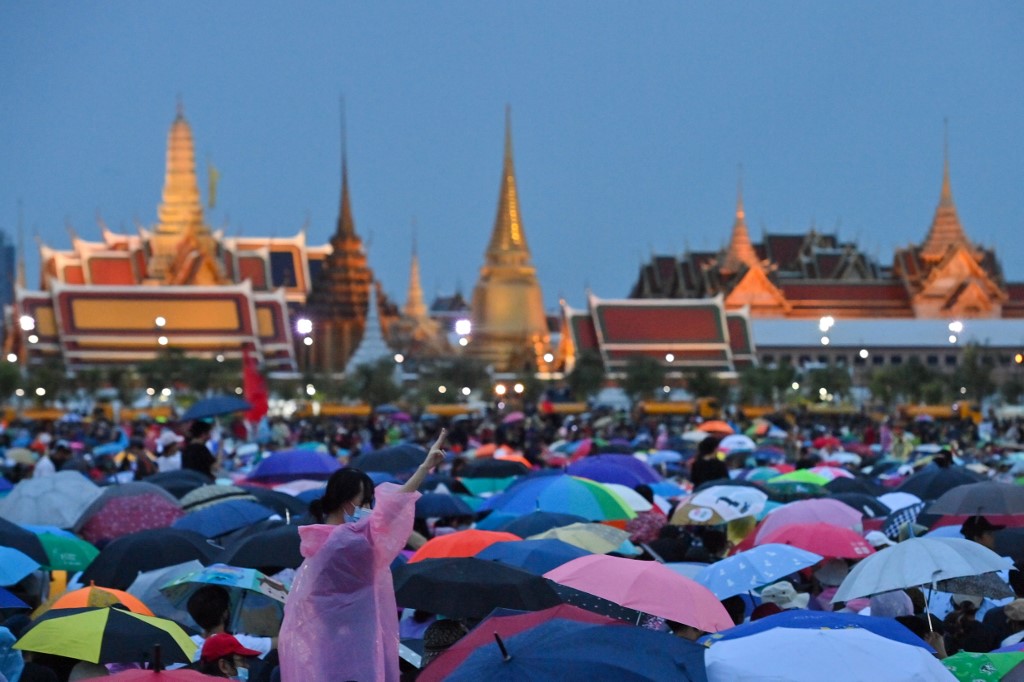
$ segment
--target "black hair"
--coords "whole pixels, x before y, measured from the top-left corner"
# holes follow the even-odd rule
[[[194,439],[202,436],[212,431],[212,424],[202,420],[196,420],[191,423],[188,433],[189,439]]]
[[[635,486],[634,490],[639,494],[649,503],[654,504],[654,494],[652,489],[649,485],[645,484],[641,484],[636,486]]]
[[[363,500],[363,505],[372,504],[374,492],[374,484],[371,478],[365,473],[358,469],[352,468],[345,468],[334,472],[329,479],[323,496],[315,499],[310,503],[309,509],[310,515],[314,517],[318,523],[323,523],[327,516],[339,509],[342,505],[352,500],[358,495],[365,494],[369,498]]]
[[[697,456],[698,458],[709,455],[715,452],[722,439],[720,436],[707,436],[698,444],[697,451]]]
[[[189,599],[186,606],[188,612],[199,627],[207,631],[223,623],[225,614],[230,608],[230,599],[229,594],[225,588],[217,585],[206,585],[195,591]]]

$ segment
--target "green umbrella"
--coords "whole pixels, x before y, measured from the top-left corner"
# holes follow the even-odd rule
[[[197,646],[179,625],[169,620],[108,607],[52,610],[41,617],[14,645],[15,649],[51,654],[96,663],[139,663],[152,661],[155,647],[159,644],[162,662],[190,663]]]
[[[512,476],[501,478],[471,478],[465,477],[458,479],[472,494],[477,496],[502,492],[515,481],[518,477]]]
[[[799,469],[794,471],[768,479],[767,483],[775,485],[782,484],[796,484],[800,483],[821,486],[826,485],[830,479],[805,469]]]
[[[48,559],[48,567],[53,570],[64,570],[72,572],[83,571],[98,556],[99,550],[88,542],[78,537],[44,532],[37,536],[44,549]]]
[[[954,655],[946,658],[942,662],[957,679],[966,682],[985,682],[991,680],[1001,680],[1024,661],[1024,652],[992,653],[976,653],[962,651]]]

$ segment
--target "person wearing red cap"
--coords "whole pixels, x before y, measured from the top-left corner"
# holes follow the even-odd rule
[[[222,633],[213,635],[205,640],[200,655],[199,671],[204,674],[236,680],[248,680],[248,675],[250,662],[260,655],[258,651],[244,647],[233,635]]]

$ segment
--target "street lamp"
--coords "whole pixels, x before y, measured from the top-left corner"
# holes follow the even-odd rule
[[[299,318],[296,322],[296,332],[302,335],[308,335],[312,333],[313,327],[313,321],[307,318]]]
[[[674,362],[675,358],[674,354],[670,353],[666,353],[665,358],[665,362],[670,363]]]
[[[438,389],[438,393],[443,394],[447,393],[447,387],[443,385],[439,385],[437,391]]]
[[[866,349],[861,349],[859,352],[859,357],[862,359],[867,359],[869,356],[869,351]]]
[[[27,338],[27,339],[30,344],[34,344],[38,342],[39,341],[39,337],[35,334],[30,334]]]
[[[163,328],[167,322],[165,317],[161,316],[157,316],[154,321],[155,326],[158,328]]]
[[[819,329],[822,333],[826,333],[834,326],[835,322],[834,317],[830,315],[826,315],[819,319]]]
[[[524,392],[525,388],[523,384],[516,382],[518,383],[514,384],[513,389],[516,394],[521,394]]]
[[[461,392],[463,396],[469,396],[472,390],[468,387],[462,387]]]
[[[394,356],[394,360],[396,364],[401,364],[403,363],[405,358],[403,354],[397,352]]]
[[[20,326],[23,331],[31,331],[35,329],[36,325],[34,318],[30,315],[22,315],[19,319]]]
[[[506,395],[507,391],[507,387],[503,384],[500,383],[495,386],[494,390],[496,395],[502,396]]]
[[[11,363],[16,363],[18,360],[18,356],[14,353],[9,353],[7,356],[7,361]]]
[[[552,353],[548,352],[543,355],[543,358],[544,362],[549,364],[553,362],[554,360],[554,356]]]

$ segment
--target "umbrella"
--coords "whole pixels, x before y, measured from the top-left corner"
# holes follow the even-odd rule
[[[164,489],[151,483],[142,481],[130,481],[132,482],[109,485],[102,488],[102,493],[83,513],[74,529],[77,532],[113,498],[147,495],[157,496],[174,505],[181,507],[176,497]]]
[[[785,680],[789,682],[857,682],[893,679],[894,673],[901,682],[931,682],[950,678],[942,663],[924,648],[894,641],[861,628],[813,629],[774,628],[759,634],[721,642],[711,647],[705,654],[709,682],[733,682],[737,680]]]
[[[655,465],[675,463],[681,462],[684,458],[682,454],[678,452],[670,450],[661,450],[650,454],[647,458],[647,463],[650,465]]]
[[[613,483],[604,483],[608,488],[615,493],[625,501],[629,508],[636,512],[647,512],[654,508],[654,505],[632,488],[621,484]],[[670,508],[666,500],[665,512]]]
[[[223,502],[239,500],[257,501],[251,489],[245,489],[238,486],[218,484],[205,484],[193,489],[183,496],[180,501],[183,509],[189,513],[201,510]]]
[[[711,421],[706,421],[697,426],[697,430],[708,433],[726,435],[735,433],[734,429],[729,424],[724,421],[718,420],[709,420]]]
[[[678,622],[710,633],[733,627],[733,622],[719,601],[710,590],[693,580],[687,578],[657,562],[644,561],[594,554],[573,560],[545,574],[552,581],[608,600],[625,607]]]
[[[989,481],[958,486],[946,492],[928,508],[928,513],[968,517],[973,516],[1024,515],[1024,486]]]
[[[732,434],[723,438],[718,445],[717,449],[725,453],[744,452],[752,452],[757,449],[757,444],[748,436],[741,434]]]
[[[1012,560],[1001,557],[996,553],[977,543],[963,539],[947,538],[910,538],[893,546],[888,547],[865,559],[854,567],[839,587],[832,601],[837,602],[915,586],[930,586],[937,581],[1003,570],[1012,567]]]
[[[298,568],[304,559],[300,552],[300,540],[297,525],[280,525],[247,535],[237,539],[227,546],[219,556],[218,560],[229,565],[256,568],[272,573],[283,568]]]
[[[199,535],[193,532],[171,528],[164,528],[143,531],[116,539],[106,546],[84,572],[80,581],[124,590],[134,581],[138,573],[172,565],[195,559],[207,564],[212,561],[216,548]]]
[[[177,529],[192,531],[206,538],[215,538],[248,526],[273,516],[275,512],[271,509],[251,501],[241,500],[234,500],[217,504],[191,513],[173,522],[172,527]]]
[[[935,650],[923,640],[894,619],[867,616],[851,613],[824,611],[815,611],[804,609],[791,609],[740,625],[725,631],[709,635],[701,639],[702,643],[713,649],[722,642],[753,636],[778,628],[801,630],[821,629],[830,630],[853,628],[861,629],[888,640],[921,648],[932,654]]]
[[[19,523],[56,526],[60,528],[72,528],[91,503],[102,494],[102,490],[77,471],[60,471],[55,474],[38,478],[27,479],[20,481],[7,496],[0,500],[0,516],[14,523]]]
[[[154,647],[160,645],[161,659],[166,662],[190,663],[197,646],[177,624],[166,619],[134,613],[116,608],[86,608],[51,611],[43,615],[14,645],[15,649],[52,654],[96,663],[131,662],[147,662],[153,660]]]
[[[532,478],[487,501],[484,508],[523,514],[537,510],[576,514],[592,520],[627,520],[637,516],[620,497],[600,484],[589,480],[567,475],[557,475]]]
[[[477,554],[477,558],[495,561],[518,567],[536,575],[541,575],[571,560],[590,554],[588,551],[553,538],[543,540],[527,540],[516,542],[500,542],[489,545]]]
[[[853,478],[840,478],[834,479],[825,484],[825,488],[831,493],[845,493],[849,492],[866,494],[873,496],[877,496],[883,493],[884,489],[872,481],[862,477],[855,477]]]
[[[902,482],[897,489],[898,492],[904,492],[912,494],[923,500],[934,500],[956,487],[962,485],[984,481],[984,476],[959,467],[926,469],[912,475]]]
[[[514,460],[492,459],[474,460],[468,464],[459,472],[459,476],[472,479],[477,478],[505,478],[524,475],[529,473],[529,469],[519,462]]]
[[[522,539],[511,533],[470,529],[432,538],[416,551],[410,559],[408,563],[414,563],[427,559],[462,557],[469,557],[473,556],[486,547],[497,542],[518,542]]]
[[[186,609],[177,607],[171,603],[163,593],[159,591],[160,587],[181,576],[203,568],[202,564],[195,560],[191,560],[170,566],[139,573],[126,592],[139,599],[149,607],[155,615],[172,620],[184,625],[199,630],[197,626]]]
[[[679,506],[673,514],[671,522],[676,525],[716,525],[747,516],[755,516],[763,509],[768,500],[768,495],[756,487],[715,485],[699,491]]]
[[[755,547],[707,566],[694,576],[695,581],[707,587],[719,600],[749,592],[755,589],[775,582],[804,568],[812,566],[823,559],[820,555],[787,545],[775,544],[768,544]]]
[[[141,495],[125,496],[108,498],[101,508],[94,512],[81,528],[80,532],[83,538],[97,544],[139,531],[156,528],[168,527],[185,514],[176,502],[170,502],[162,496],[148,493]]]
[[[552,529],[571,525],[577,523],[587,523],[587,519],[579,515],[550,512],[536,511],[519,517],[514,517],[509,521],[505,522],[493,529],[512,533],[523,538],[536,535]]]
[[[765,517],[758,531],[755,542],[759,541],[771,533],[786,526],[796,524],[821,524],[859,531],[862,527],[862,516],[860,512],[837,500],[827,498],[796,501],[775,509]]]
[[[99,555],[99,550],[87,541],[71,534],[57,533],[45,531],[38,534],[38,539],[44,549],[47,559],[43,564],[52,570],[64,570],[72,572],[84,570]]]
[[[926,506],[928,504],[923,502],[919,502],[909,506],[898,509],[890,513],[885,519],[882,530],[884,534],[891,538],[895,539],[899,537],[901,527],[905,524],[913,524]]]
[[[442,559],[430,559],[397,567],[393,572],[396,601],[400,606],[417,609],[456,618],[482,618],[497,607],[534,611],[557,605],[563,601],[548,581],[527,571],[500,563],[473,557]]]
[[[260,504],[271,509],[283,518],[300,517],[308,512],[308,502],[296,496],[270,489],[255,486],[246,489],[256,500]],[[316,496],[320,496],[324,493],[322,488]]]
[[[905,492],[891,492],[879,495],[878,500],[887,506],[894,512],[919,504],[923,501],[915,495]]]
[[[493,634],[498,633],[503,639],[552,619],[560,619],[591,623],[613,624],[619,621],[568,604],[564,604],[537,611],[520,613],[500,610],[490,616],[478,626],[451,646],[430,664],[429,668],[424,669],[417,678],[420,682],[436,682],[445,679],[470,654],[480,646],[494,641]]]
[[[29,556],[16,549],[0,546],[0,586],[9,586],[17,583],[27,576],[40,568],[40,564]]]
[[[981,653],[962,651],[943,659],[942,663],[954,676],[958,680],[965,682],[980,682],[1004,680],[1018,680],[1022,677],[1019,667],[1024,660],[1024,653]]]
[[[827,479],[827,482],[840,478],[855,478],[854,474],[846,469],[839,467],[823,465],[808,468],[809,472]]]
[[[380,449],[357,457],[351,465],[366,472],[383,472],[397,474],[413,471],[418,468],[426,456],[427,452],[425,448],[411,443],[403,443],[398,445]]]
[[[647,464],[632,456],[612,455],[595,455],[578,460],[568,466],[567,473],[571,475],[589,479],[603,483],[612,483],[621,484],[633,488],[641,484],[648,484],[660,481],[662,477]]]
[[[758,536],[755,543],[759,545],[776,543],[791,545],[830,558],[840,558],[861,559],[874,553],[874,548],[858,532],[825,523],[818,522],[805,524],[792,524],[781,527],[770,533]]]
[[[556,539],[581,548],[594,553],[604,554],[619,550],[625,542],[629,541],[629,533],[625,531],[600,523],[576,523],[566,526],[553,528],[547,531],[528,537],[529,540],[544,539]]]
[[[952,594],[962,594],[975,595],[997,599],[1003,599],[1014,596],[1014,591],[1000,576],[998,572],[991,572],[976,575],[953,578],[937,581],[936,588],[940,591]]]
[[[525,416],[523,412],[519,411],[514,411],[509,413],[503,418],[502,423],[505,424],[511,424],[521,422],[525,420]]]
[[[243,568],[217,563],[177,577],[159,588],[172,603],[179,605],[184,604],[195,590],[204,585],[216,585],[232,590],[257,593],[283,604],[287,595],[287,588],[280,582],[252,568]]]
[[[308,450],[298,449],[296,450],[274,452],[262,460],[249,475],[249,480],[267,483],[281,483],[300,479],[315,480],[327,480],[333,472],[341,467],[336,459],[327,453]]]
[[[40,564],[49,564],[47,553],[37,535],[16,524],[0,518],[0,546],[17,549],[27,555]]]
[[[421,494],[415,505],[415,518],[473,516],[473,511],[466,502],[454,495],[443,493],[428,493]]]
[[[856,510],[866,517],[871,518],[884,518],[890,513],[890,509],[876,498],[868,494],[853,492],[844,492],[842,493],[832,493],[829,498],[839,501]]]
[[[118,682],[200,682],[219,679],[224,679],[202,674],[194,670],[183,668],[173,670],[164,670],[160,671],[137,669],[127,670],[110,676],[106,679]]]
[[[162,488],[181,500],[192,490],[211,483],[211,479],[203,473],[189,469],[176,470],[158,473],[148,477],[144,481]]]
[[[775,485],[798,484],[806,484],[814,486],[823,486],[832,479],[805,469],[801,469],[780,475],[767,481],[768,484]]]
[[[136,597],[125,591],[91,585],[91,586],[67,592],[49,604],[47,611],[67,609],[86,608],[98,608],[116,606],[122,607],[134,613],[151,616],[155,615],[149,607]]]
[[[0,587],[0,609],[30,609],[31,607],[12,593],[4,588]]]
[[[503,638],[492,631],[482,631],[478,636],[479,646],[443,678],[451,681],[465,680],[514,681],[549,680],[555,677],[573,680],[593,679],[640,680],[670,680],[705,682],[703,650],[691,642],[641,628],[618,625],[587,623],[559,618],[546,621],[522,632]],[[426,675],[427,679],[443,679]]]
[[[232,396],[215,396],[197,401],[181,416],[180,421],[200,420],[249,410],[253,407],[248,401]]]

